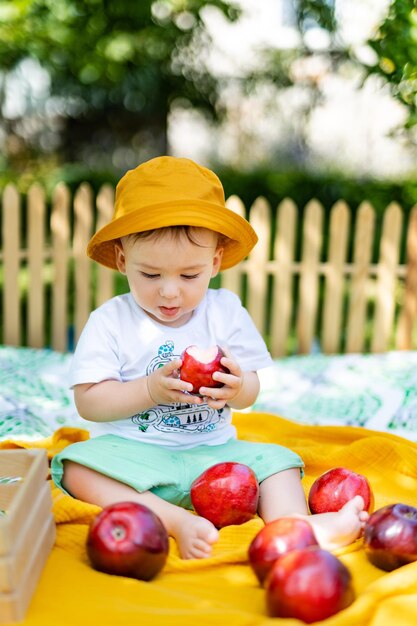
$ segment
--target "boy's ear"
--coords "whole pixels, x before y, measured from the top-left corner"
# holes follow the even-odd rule
[[[223,254],[224,248],[224,247],[219,246],[216,250],[213,259],[213,267],[212,271],[211,278],[214,278],[219,273]]]
[[[115,242],[115,256],[116,264],[117,268],[121,274],[126,275],[126,271],[125,254],[121,243],[119,242]]]

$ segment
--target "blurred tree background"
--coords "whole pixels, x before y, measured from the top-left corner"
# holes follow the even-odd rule
[[[0,3],[0,69],[2,73],[2,109],[1,128],[4,144],[2,170],[19,175],[32,172],[50,170],[62,164],[74,164],[82,178],[95,171],[118,169],[118,154],[122,151],[134,152],[136,161],[167,152],[167,121],[170,110],[177,98],[215,118],[221,115],[218,106],[218,83],[205,66],[203,52],[211,44],[200,13],[205,6],[213,5],[231,20],[236,20],[240,12],[232,5],[221,0],[187,2],[112,0],[19,0]],[[20,84],[20,95],[10,96],[16,100],[6,114],[4,108],[7,89],[13,81]]]
[[[23,191],[36,179],[50,187],[60,179],[75,184],[88,179],[96,188],[103,182],[115,182],[126,169],[154,156],[171,152],[169,140],[169,120],[176,111],[196,111],[215,128],[224,124],[233,113],[227,99],[232,92],[239,101],[262,93],[273,116],[279,94],[295,88],[301,106],[288,113],[292,121],[285,144],[278,147],[272,159],[257,159],[250,138],[242,131],[235,161],[212,154],[218,170],[222,170],[227,193],[240,193],[248,203],[260,192],[274,202],[283,194],[302,199],[309,194],[319,197],[327,192],[325,204],[358,191],[358,177],[346,182],[341,171],[316,172],[308,159],[309,147],[305,129],[313,112],[323,100],[322,72],[346,76],[353,72],[360,77],[359,90],[370,77],[377,77],[383,90],[388,90],[404,109],[404,121],[395,131],[403,142],[414,145],[417,120],[417,4],[415,0],[394,0],[387,4],[379,26],[359,51],[343,40],[337,0],[293,0],[294,27],[298,34],[297,44],[286,48],[267,46],[260,54],[261,63],[235,75],[214,71],[209,60],[213,43],[206,17],[209,12],[219,14],[228,22],[237,24],[242,17],[241,4],[219,0],[139,0],[10,0],[0,2],[0,183],[15,180]],[[388,198],[407,203],[417,202],[417,193],[413,175],[410,181],[384,181],[366,192],[378,196],[377,186],[383,203]],[[313,30],[326,34],[327,44],[318,51],[310,36]]]

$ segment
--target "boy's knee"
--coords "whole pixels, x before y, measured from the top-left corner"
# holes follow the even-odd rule
[[[76,497],[77,487],[78,485],[82,484],[82,482],[87,477],[85,476],[87,468],[73,461],[69,460],[63,460],[63,474],[62,478],[61,483],[63,487],[67,492]]]

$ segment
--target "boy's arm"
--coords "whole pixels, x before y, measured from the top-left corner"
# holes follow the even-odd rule
[[[98,383],[87,383],[74,386],[74,398],[77,409],[79,413],[84,419],[97,422],[104,422],[126,418],[136,414],[154,405],[149,395],[146,377],[142,377],[128,382],[122,382],[115,380],[105,380]]]
[[[179,379],[175,374],[181,364],[181,360],[177,359],[171,361],[148,376],[141,377],[130,381],[123,382],[116,380],[105,380],[100,382],[79,384],[74,386],[74,397],[76,406],[79,413],[84,419],[97,422],[104,422],[128,418],[158,404],[169,404],[178,402],[187,403],[202,404],[201,397],[183,393],[192,391],[192,385]]]

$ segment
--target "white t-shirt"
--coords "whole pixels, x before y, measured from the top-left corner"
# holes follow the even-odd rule
[[[78,342],[72,362],[70,376],[71,386],[84,383],[95,383],[109,379],[128,381],[150,374],[157,368],[174,358],[179,358],[184,349],[192,344],[204,348],[217,344],[224,347],[228,347],[243,371],[253,371],[270,366],[272,361],[262,337],[237,296],[226,289],[209,289],[206,296],[186,324],[177,328],[165,326],[150,318],[137,304],[130,293],[115,297],[92,312]],[[109,433],[150,443],[184,449],[200,445],[219,445],[236,436],[235,428],[231,423],[231,412],[228,406],[220,410],[213,409],[206,404],[157,405],[129,418],[106,422],[89,422],[92,437]]]

